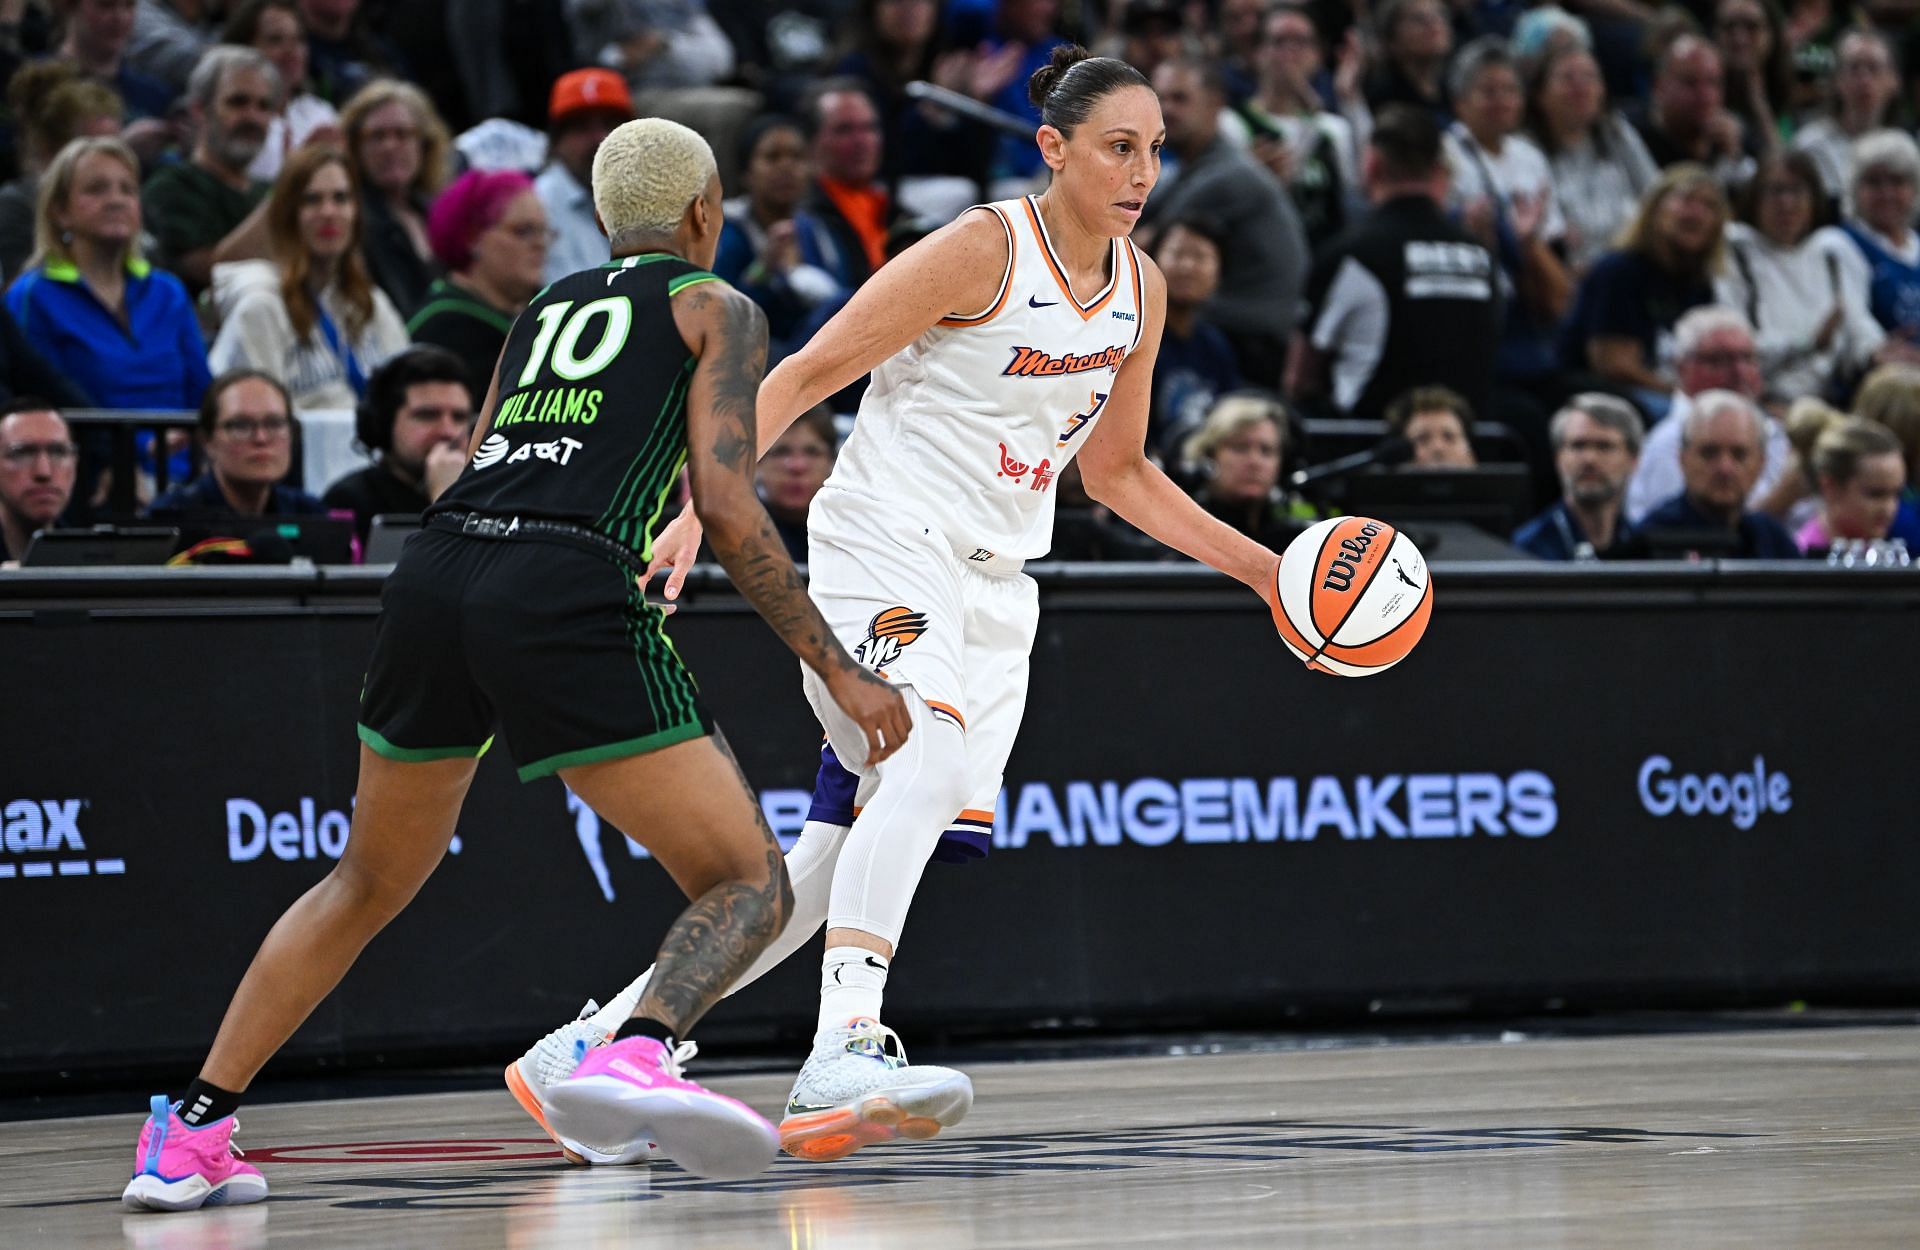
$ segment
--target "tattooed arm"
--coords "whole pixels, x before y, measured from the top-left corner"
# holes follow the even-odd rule
[[[755,490],[755,403],[764,370],[767,332],[764,316],[751,299],[718,282],[695,285],[674,298],[675,321],[697,361],[686,401],[693,508],[718,559],[744,597],[803,662],[821,676],[835,701],[864,730],[872,752],[868,763],[877,763],[903,744],[911,726],[905,704],[896,690],[852,659],[808,597],[804,585]]]

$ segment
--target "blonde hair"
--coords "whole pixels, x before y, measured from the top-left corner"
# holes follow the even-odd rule
[[[1690,162],[1682,162],[1667,168],[1645,192],[1634,215],[1616,238],[1616,247],[1623,251],[1634,252],[1658,259],[1658,220],[1661,208],[1670,196],[1704,190],[1711,193],[1719,219],[1712,242],[1700,265],[1699,276],[1709,276],[1721,270],[1725,243],[1725,228],[1731,216],[1730,206],[1724,191],[1715,177],[1705,166]]]
[[[1182,461],[1189,466],[1196,466],[1213,457],[1221,446],[1253,426],[1265,421],[1274,424],[1279,437],[1281,453],[1284,458],[1288,431],[1287,410],[1279,400],[1256,394],[1229,394],[1216,401],[1202,424],[1182,445]]]
[[[1920,465],[1920,367],[1904,364],[1888,364],[1875,369],[1867,378],[1855,396],[1854,405],[1855,414],[1886,427],[1900,443],[1910,473]]]
[[[362,147],[365,126],[370,115],[387,104],[400,103],[413,115],[421,143],[421,162],[412,189],[417,196],[432,197],[449,181],[452,140],[446,125],[430,100],[420,89],[409,83],[385,78],[370,81],[348,101],[341,114],[341,127],[346,137],[348,151],[356,174],[364,167]]]
[[[671,236],[677,230],[690,204],[701,196],[718,169],[708,141],[687,126],[662,118],[644,118],[626,122],[613,130],[595,154],[592,170],[593,200],[614,250],[641,237]]]
[[[1901,443],[1887,427],[1866,418],[1847,415],[1819,401],[1808,398],[1795,402],[1787,421],[1789,438],[1800,457],[1810,482],[1817,491],[1823,479],[1842,486],[1856,477],[1862,461],[1873,456],[1902,455]]]
[[[94,155],[105,155],[119,161],[132,175],[137,189],[140,175],[138,159],[125,143],[114,137],[83,137],[71,141],[53,157],[41,179],[35,217],[35,252],[26,264],[29,269],[53,262],[73,264],[74,257],[54,217],[55,209],[64,207],[70,198],[81,162]],[[137,230],[123,257],[123,262],[143,260],[139,234]]]

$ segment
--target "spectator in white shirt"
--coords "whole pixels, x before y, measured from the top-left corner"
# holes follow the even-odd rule
[[[635,115],[627,85],[620,75],[608,69],[581,69],[565,74],[554,82],[549,105],[550,163],[534,182],[534,189],[544,208],[555,237],[548,251],[545,274],[548,283],[605,262],[609,256],[608,242],[596,222],[591,187],[591,169],[596,151],[612,130]]]
[[[1660,172],[1642,139],[1621,113],[1609,108],[1604,79],[1596,59],[1582,46],[1547,49],[1534,66],[1529,93],[1529,135],[1547,156],[1557,206],[1566,223],[1564,242],[1568,263],[1574,274],[1582,274],[1607,250],[1636,213],[1641,198]]]
[[[1794,136],[1794,147],[1808,153],[1818,165],[1827,194],[1841,199],[1844,207],[1850,208],[1854,168],[1852,146],[1857,139],[1888,124],[1888,114],[1899,94],[1900,84],[1891,43],[1884,33],[1855,27],[1842,36],[1837,45],[1832,114],[1808,121]]]
[[[1767,400],[1783,406],[1805,396],[1826,396],[1840,380],[1861,373],[1881,352],[1887,337],[1868,309],[1866,288],[1846,259],[1853,246],[1841,232],[1829,228],[1823,185],[1813,161],[1804,151],[1775,152],[1761,158],[1756,174],[1742,190],[1735,207],[1738,219],[1727,227],[1728,262],[1716,280],[1717,302],[1742,311],[1753,325]]]

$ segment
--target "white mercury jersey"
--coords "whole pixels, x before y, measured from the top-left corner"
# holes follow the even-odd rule
[[[874,370],[851,433],[826,484],[854,494],[911,504],[918,514],[938,524],[945,539],[962,557],[981,551],[1020,560],[1042,557],[1052,544],[1055,477],[1080,449],[1103,410],[1118,369],[1138,344],[1144,319],[1142,262],[1129,239],[1113,240],[1106,286],[1084,304],[1075,299],[1050,243],[1033,197],[986,204],[1007,232],[1010,260],[998,295],[989,308],[973,315],[947,317]]]

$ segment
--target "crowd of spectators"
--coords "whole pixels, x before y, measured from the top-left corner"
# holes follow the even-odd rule
[[[103,427],[63,421],[75,409],[197,412],[194,432],[140,441],[138,499],[151,515],[297,513],[418,511],[449,479],[510,324],[547,282],[607,259],[587,187],[594,151],[620,121],[647,113],[688,121],[713,141],[729,196],[716,270],[766,308],[774,360],[804,343],[888,259],[971,204],[1045,186],[1033,144],[913,88],[925,82],[1035,126],[1025,79],[1064,40],[1130,60],[1159,92],[1167,129],[1161,176],[1135,237],[1167,276],[1167,316],[1152,397],[1148,448],[1216,517],[1277,546],[1342,497],[1288,486],[1334,427],[1405,441],[1409,468],[1477,474],[1513,459],[1530,470],[1538,516],[1510,536],[1521,551],[1552,560],[1663,553],[1673,530],[1710,531],[1714,552],[1776,557],[1855,538],[1920,538],[1920,282],[1920,150],[1911,131],[1920,99],[1904,71],[1920,48],[1909,0],[1561,0],[1076,0],[563,0],[0,0],[8,143],[0,144],[0,539],[14,559],[33,528],[100,517],[111,484]],[[794,426],[762,464],[761,489],[790,547],[803,552],[806,508],[858,407],[858,383]],[[348,412],[367,463],[314,497],[297,488],[302,419]],[[1062,556],[1173,558],[1104,514],[1062,475]]]

